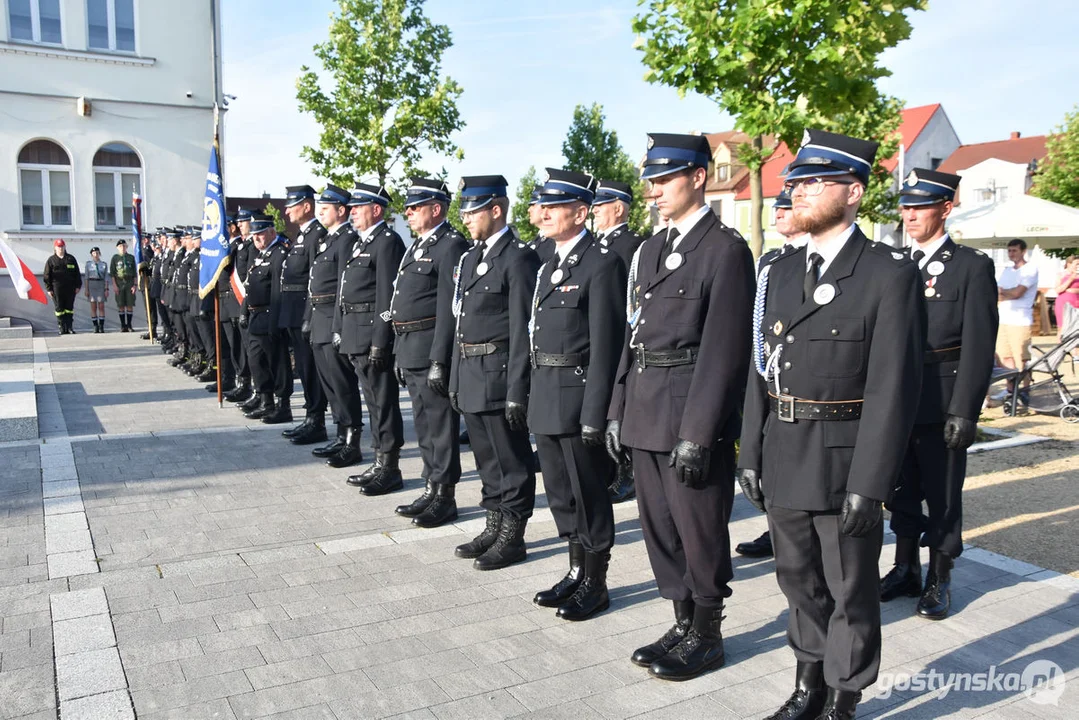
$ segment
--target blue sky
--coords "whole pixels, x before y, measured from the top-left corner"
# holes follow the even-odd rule
[[[453,180],[462,175],[502,173],[513,186],[529,166],[559,166],[562,144],[575,104],[603,104],[609,127],[617,131],[623,147],[634,156],[644,151],[647,131],[719,131],[734,127],[712,102],[697,95],[679,99],[674,89],[644,83],[640,54],[632,48],[630,20],[638,8],[635,0],[518,2],[511,0],[428,0],[427,15],[452,29],[454,45],[443,57],[443,71],[463,85],[459,107],[467,125],[455,138],[466,154],[461,164],[430,157],[431,169],[446,165]],[[884,63],[894,74],[880,85],[912,106],[941,102],[963,143],[1006,139],[1012,130],[1031,136],[1050,132],[1079,99],[1079,53],[1075,41],[1079,4],[1073,0],[935,0],[928,11],[914,15],[912,37],[885,55]],[[284,185],[321,182],[299,156],[302,145],[317,143],[317,125],[296,109],[295,82],[301,64],[318,65],[310,48],[325,38],[334,0],[229,0],[223,3],[224,92],[237,96],[226,116],[225,155],[227,191],[230,195],[283,194]]]

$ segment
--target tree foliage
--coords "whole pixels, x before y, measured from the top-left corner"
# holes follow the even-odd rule
[[[533,188],[538,182],[537,172],[535,166],[530,166],[525,174],[521,177],[511,206],[510,221],[513,225],[520,239],[524,242],[532,242],[539,234],[537,229],[530,224],[528,217],[528,208]]]
[[[322,65],[323,77],[305,65],[297,82],[297,97],[301,111],[312,114],[322,128],[318,147],[304,146],[302,153],[317,174],[344,188],[364,177],[376,177],[381,185],[399,187],[401,179],[412,173],[424,152],[463,158],[463,154],[450,136],[464,126],[456,104],[463,90],[453,79],[441,76],[441,54],[453,44],[448,26],[432,23],[423,13],[424,0],[338,0],[339,9],[332,14],[328,40],[313,47]]]
[[[273,220],[276,232],[283,235],[287,228],[286,223],[281,213],[276,206],[271,203],[267,203],[266,207],[263,210],[264,213],[270,216]]]
[[[879,63],[880,53],[910,36],[911,26],[905,11],[925,9],[928,0],[860,0],[856,2],[833,2],[818,0],[639,0],[644,9],[631,23],[646,67],[645,79],[675,87],[682,95],[693,91],[710,99],[735,118],[735,127],[755,139],[739,156],[751,169],[752,213],[752,247],[759,254],[763,240],[760,166],[772,150],[763,146],[762,138],[771,133],[795,149],[805,127],[835,127],[828,121],[843,117],[851,118],[883,102],[876,87],[877,80],[891,73]]]
[[[898,191],[893,173],[884,167],[883,162],[895,156],[898,151],[901,138],[898,130],[901,122],[902,102],[896,98],[882,95],[878,95],[874,102],[866,106],[821,122],[816,127],[860,138],[874,139],[880,143],[875,162],[861,206],[859,216],[871,222],[883,224],[892,223],[899,221],[898,202]]]
[[[644,184],[640,181],[637,165],[620,145],[616,132],[605,127],[605,116],[601,105],[595,103],[588,107],[579,104],[574,108],[573,118],[561,150],[565,159],[565,169],[589,173],[598,180],[612,180],[629,183],[634,189],[634,200],[630,207],[628,222],[632,231],[648,236],[652,234],[648,208],[644,198]]]
[[[1046,145],[1047,155],[1038,166],[1031,194],[1040,198],[1072,207],[1079,207],[1079,106],[1075,106],[1072,112],[1067,113],[1062,124],[1047,138]],[[1060,258],[1079,253],[1076,248],[1047,249],[1046,253]]]

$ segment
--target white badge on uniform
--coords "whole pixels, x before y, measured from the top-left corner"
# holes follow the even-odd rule
[[[484,261],[479,263],[476,269],[477,274],[482,276],[487,273],[489,269],[489,265]]]
[[[936,290],[932,287],[927,287],[924,292],[925,297],[930,298],[934,297],[936,294]]]
[[[821,284],[814,290],[813,297],[814,302],[819,305],[827,305],[835,298],[836,290],[834,286],[830,284]]]
[[[665,267],[670,270],[675,270],[683,263],[683,257],[680,253],[672,252],[665,261]]]
[[[934,261],[928,264],[927,269],[928,273],[932,276],[937,276],[943,273],[945,269],[944,263],[940,261]]]
[[[422,249],[418,249],[413,253],[414,260],[418,261],[423,257],[424,253]]]
[[[551,274],[550,280],[553,285],[557,285],[563,281],[564,277],[564,273],[562,269],[557,269]]]

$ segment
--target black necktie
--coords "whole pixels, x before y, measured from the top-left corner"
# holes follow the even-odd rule
[[[817,285],[818,279],[818,271],[824,260],[820,254],[814,252],[809,255],[809,267],[804,278],[803,289],[803,301],[811,297]]]
[[[668,256],[673,252],[674,242],[679,236],[679,232],[677,228],[672,228],[668,234],[662,249],[660,258],[662,263],[665,263]]]
[[[912,259],[915,263],[920,265],[921,261],[925,255],[924,251],[920,250],[916,250],[912,255]]]

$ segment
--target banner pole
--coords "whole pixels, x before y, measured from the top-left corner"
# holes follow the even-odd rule
[[[219,310],[219,294],[215,286],[214,293],[214,313],[215,335],[215,343],[216,347],[215,356],[217,361],[216,365],[217,385],[217,398],[220,410],[223,406],[222,377],[221,370],[222,364]]]
[[[140,283],[143,288],[143,292],[146,310],[146,314],[148,326],[148,332],[151,344],[154,344],[156,337],[155,329],[153,324],[151,321],[151,316],[149,290],[149,281],[140,271]]]

